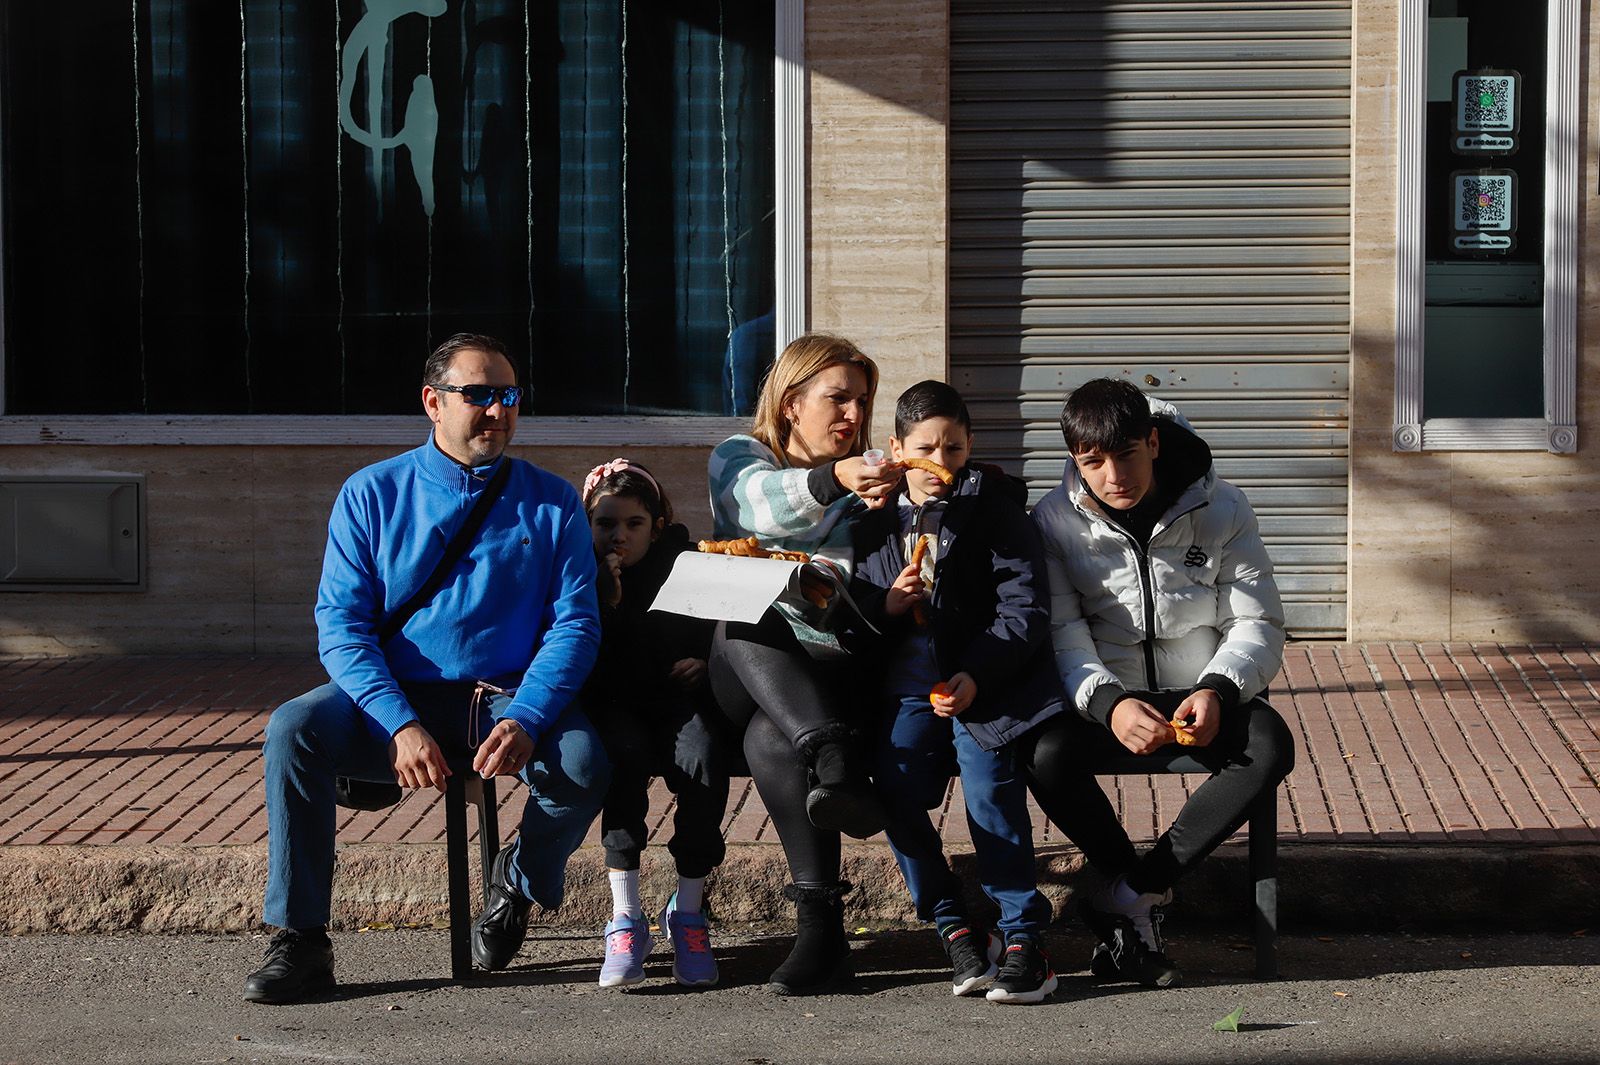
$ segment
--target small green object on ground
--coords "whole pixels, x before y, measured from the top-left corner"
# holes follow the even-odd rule
[[[1244,1011],[1244,1007],[1240,1005],[1223,1018],[1213,1023],[1212,1031],[1238,1032],[1240,1020]]]

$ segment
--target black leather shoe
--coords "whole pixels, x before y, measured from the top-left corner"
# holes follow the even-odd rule
[[[300,931],[285,929],[274,934],[268,948],[265,963],[248,977],[243,997],[246,1001],[271,1004],[280,1004],[296,1002],[330,990],[335,986],[331,941],[323,929]]]
[[[521,896],[512,884],[509,868],[513,849],[507,846],[498,852],[491,867],[489,902],[472,926],[472,953],[475,964],[481,969],[494,971],[506,968],[518,953],[525,939],[532,903]]]

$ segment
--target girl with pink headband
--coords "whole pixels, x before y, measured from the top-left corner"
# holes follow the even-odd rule
[[[673,836],[668,845],[678,872],[677,888],[659,915],[659,929],[672,941],[674,978],[685,987],[714,985],[719,977],[702,911],[704,881],[726,852],[720,825],[728,796],[728,776],[716,735],[702,711],[710,699],[705,670],[714,624],[649,609],[679,554],[696,549],[685,527],[674,522],[671,505],[656,478],[640,465],[620,457],[596,467],[585,477],[580,495],[589,518],[597,559],[602,638],[598,659],[582,694],[584,709],[604,743],[613,766],[612,780],[601,815],[602,837],[613,900],[613,915],[605,930],[606,951],[599,978],[600,987],[626,987],[644,980],[643,964],[654,943],[640,896],[640,856],[646,842],[649,780],[660,775],[676,795]]]

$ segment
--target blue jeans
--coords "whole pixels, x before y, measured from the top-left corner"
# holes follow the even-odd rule
[[[336,819],[334,780],[336,776],[394,782],[386,741],[338,685],[329,683],[278,707],[268,721],[264,751],[269,861],[263,916],[265,924],[300,929],[327,925],[330,916]],[[602,805],[609,782],[609,765],[600,740],[575,702],[539,736],[532,761],[518,774],[529,790],[511,866],[519,893],[549,909],[559,905],[563,897],[566,864]],[[406,697],[457,773],[475,745],[467,735],[467,685],[402,685]],[[490,703],[491,714],[501,712],[509,699],[497,695]]]
[[[959,769],[979,876],[984,891],[1001,911],[996,930],[1005,936],[1015,933],[1038,935],[1051,918],[1051,905],[1038,889],[1026,787],[1012,745],[986,752],[958,720],[936,716],[926,696],[904,696],[880,737],[877,752],[877,780],[881,797],[891,814],[887,836],[921,920],[967,920],[960,882],[951,870],[927,811],[941,803],[952,769]]]

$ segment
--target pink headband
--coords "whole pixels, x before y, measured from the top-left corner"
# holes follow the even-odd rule
[[[655,489],[659,501],[662,494],[659,484],[644,468],[633,465],[626,459],[619,457],[607,463],[594,467],[585,478],[580,495],[581,502],[586,505],[594,492],[605,478],[624,471],[630,471],[644,478]]]

